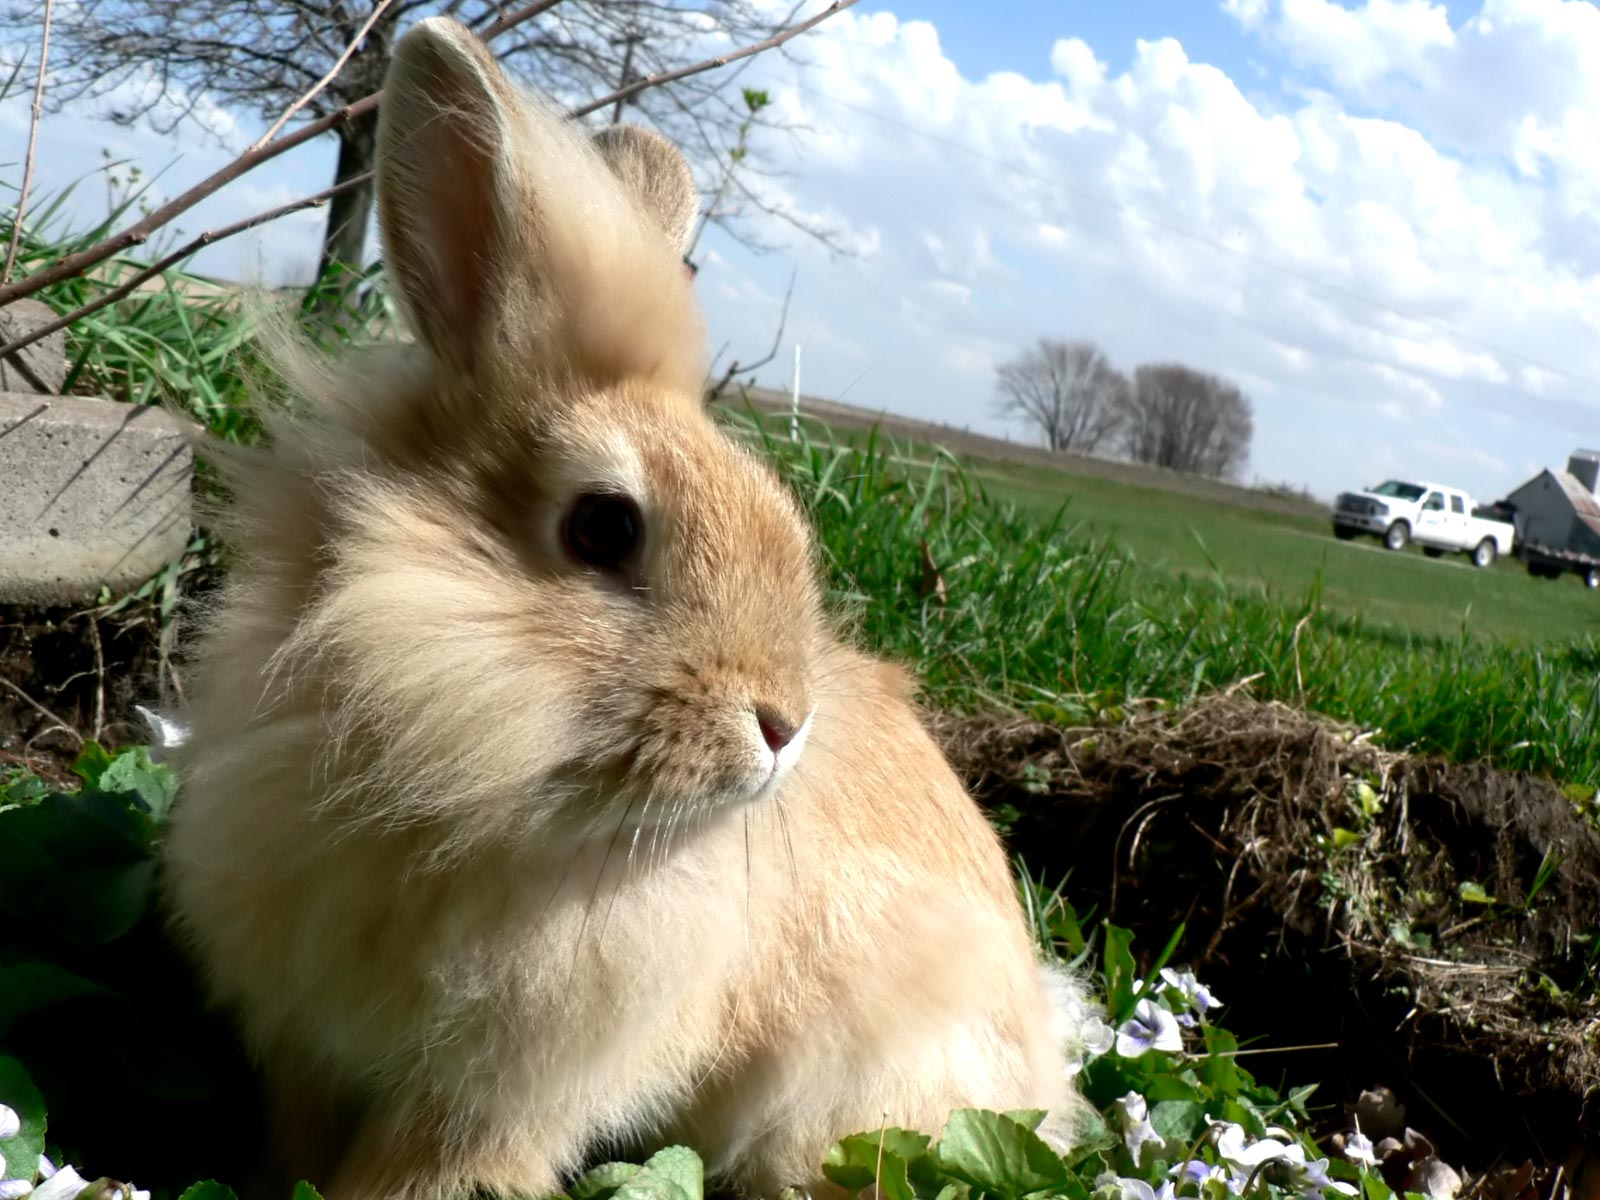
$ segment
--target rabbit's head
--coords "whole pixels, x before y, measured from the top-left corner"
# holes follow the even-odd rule
[[[395,364],[378,357],[297,370],[315,416],[279,430],[272,464],[240,485],[257,571],[276,575],[292,598],[271,666],[292,695],[310,688],[345,804],[382,822],[445,821],[465,840],[567,829],[579,838],[732,808],[767,795],[799,757],[822,683],[829,640],[808,531],[798,506],[769,470],[715,427],[704,406],[704,334],[680,257],[698,205],[692,176],[678,151],[652,134],[611,131],[593,140],[557,113],[518,94],[479,43],[459,24],[425,20],[401,41],[385,88],[380,135],[379,210],[388,272],[419,342]]]

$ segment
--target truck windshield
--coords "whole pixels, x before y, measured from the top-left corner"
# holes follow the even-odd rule
[[[1426,489],[1418,485],[1390,480],[1372,489],[1372,493],[1376,495],[1398,498],[1409,501],[1413,501],[1421,497]]]

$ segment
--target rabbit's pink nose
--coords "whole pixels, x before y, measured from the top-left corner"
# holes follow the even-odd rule
[[[798,731],[797,727],[784,718],[774,710],[765,706],[756,706],[756,718],[765,742],[771,751],[776,754],[792,741]]]

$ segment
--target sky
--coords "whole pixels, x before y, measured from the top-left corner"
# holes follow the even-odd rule
[[[1324,497],[1395,475],[1427,478],[1495,499],[1580,446],[1600,445],[1600,8],[1586,0],[1015,0],[865,0],[796,43],[798,54],[757,59],[738,83],[765,87],[794,133],[763,133],[755,152],[782,172],[762,185],[771,204],[834,235],[831,250],[775,217],[753,227],[769,248],[760,254],[715,231],[701,244],[698,284],[716,347],[749,360],[770,345],[790,275],[796,281],[782,348],[761,382],[786,387],[799,343],[804,392],[1023,439],[1030,431],[995,414],[994,369],[1042,336],[1096,340],[1119,367],[1174,360],[1228,377],[1253,401],[1256,432],[1246,479],[1303,486]],[[169,195],[219,166],[260,132],[260,121],[201,102],[205,123],[168,136],[110,125],[93,104],[48,116],[40,132],[40,185],[49,193],[86,174],[65,210],[85,222],[105,212],[104,150],[158,175],[152,196]],[[311,212],[204,252],[196,269],[256,283],[302,279],[314,264],[320,216]],[[181,220],[189,235],[327,186],[334,144],[323,140],[271,163]],[[21,88],[0,102],[0,163],[19,160],[28,120]]]

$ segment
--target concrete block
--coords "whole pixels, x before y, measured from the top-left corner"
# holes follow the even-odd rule
[[[56,395],[64,387],[68,370],[64,330],[57,331],[0,360],[0,392],[34,393]],[[57,314],[47,305],[33,299],[20,299],[0,309],[0,345],[6,344],[54,320]]]
[[[162,410],[87,398],[0,393],[0,601],[34,604],[71,604],[92,599],[104,585],[117,593],[138,585],[183,551],[191,533],[192,452],[182,422]]]

